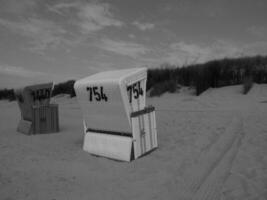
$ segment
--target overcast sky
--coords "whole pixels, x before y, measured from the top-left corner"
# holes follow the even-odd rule
[[[184,65],[192,63],[199,63],[219,58],[261,54],[267,56],[267,0],[104,0],[100,1],[58,0],[0,0],[0,88],[18,86],[37,79],[40,81],[53,80],[57,82],[71,78],[81,78],[100,71],[136,67],[157,67],[164,62],[178,65]]]

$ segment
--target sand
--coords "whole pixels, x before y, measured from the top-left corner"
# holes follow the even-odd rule
[[[147,103],[156,107],[159,148],[147,155],[131,162],[120,162],[105,158],[91,155],[82,150],[83,132],[81,112],[75,97],[71,99],[65,96],[56,97],[52,101],[59,104],[60,124],[60,133],[29,136],[16,132],[16,127],[20,118],[20,113],[16,102],[0,101],[0,199],[7,200],[29,199],[34,200],[38,199],[42,200],[105,199],[167,199],[198,199],[212,200],[216,199],[227,200],[237,199],[248,200],[267,200],[267,85],[255,85],[248,95],[241,95],[242,86],[233,86],[216,89],[210,89],[198,97],[192,95],[190,90],[185,88],[180,93],[172,94],[165,94],[160,97],[148,98]]]

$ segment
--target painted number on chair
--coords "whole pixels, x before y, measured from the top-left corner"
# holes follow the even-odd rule
[[[142,83],[138,82],[136,83],[135,83],[127,87],[127,91],[129,96],[129,102],[132,103],[132,99],[135,98],[133,99],[137,99],[140,97],[138,96],[143,96],[144,92],[142,88],[141,89],[141,84]]]
[[[47,89],[43,88],[45,89],[40,89],[32,91],[31,94],[33,98],[33,101],[38,101],[36,100],[41,101],[47,99],[49,99],[51,94],[50,93],[50,89]]]
[[[103,86],[96,86],[92,87],[87,87],[86,89],[88,92],[89,97],[89,101],[106,101],[106,102],[108,101],[108,97],[107,96],[104,92],[103,90]]]

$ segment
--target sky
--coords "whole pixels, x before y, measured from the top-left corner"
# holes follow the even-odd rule
[[[167,63],[174,65],[181,66],[229,57],[233,58],[242,56],[267,55],[267,0],[98,0],[0,0],[0,88],[19,87],[29,83],[51,81],[59,82],[71,79],[78,79],[102,71],[138,67],[157,67]]]

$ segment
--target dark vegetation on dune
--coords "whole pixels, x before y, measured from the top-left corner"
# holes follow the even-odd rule
[[[11,101],[15,100],[14,89],[4,89],[0,90],[0,100],[4,100],[5,99]]]
[[[70,80],[62,83],[56,84],[55,84],[52,92],[52,96],[55,96],[61,94],[67,94],[71,96],[69,97],[73,97],[77,95],[75,93],[74,86],[75,80]]]
[[[195,94],[199,95],[209,88],[215,88],[232,85],[243,84],[243,94],[247,94],[252,87],[254,83],[267,83],[267,56],[256,56],[252,57],[248,57],[216,60],[201,64],[194,64],[182,67],[166,64],[162,65],[160,68],[150,69],[148,71],[147,89],[149,92],[150,96],[159,96],[166,92],[174,93],[178,90],[180,86],[185,86],[194,88],[196,92]],[[67,94],[71,97],[77,96],[76,95],[73,87],[76,80],[70,80],[62,83],[55,84],[52,94],[54,96],[61,94]],[[2,89],[0,92],[0,100],[2,99],[15,100],[14,89]]]
[[[214,60],[203,64],[195,64],[187,66],[181,67],[169,65],[165,65],[158,69],[148,69],[148,78],[147,89],[150,90],[150,96],[159,96],[166,92],[174,92],[177,90],[177,86],[180,85],[195,88],[196,95],[199,95],[203,92],[209,88],[216,88],[226,86],[234,85],[243,84],[243,93],[246,94],[252,88],[253,82],[260,84],[263,83],[267,83],[267,56],[257,56],[253,57],[247,57],[231,59]]]

